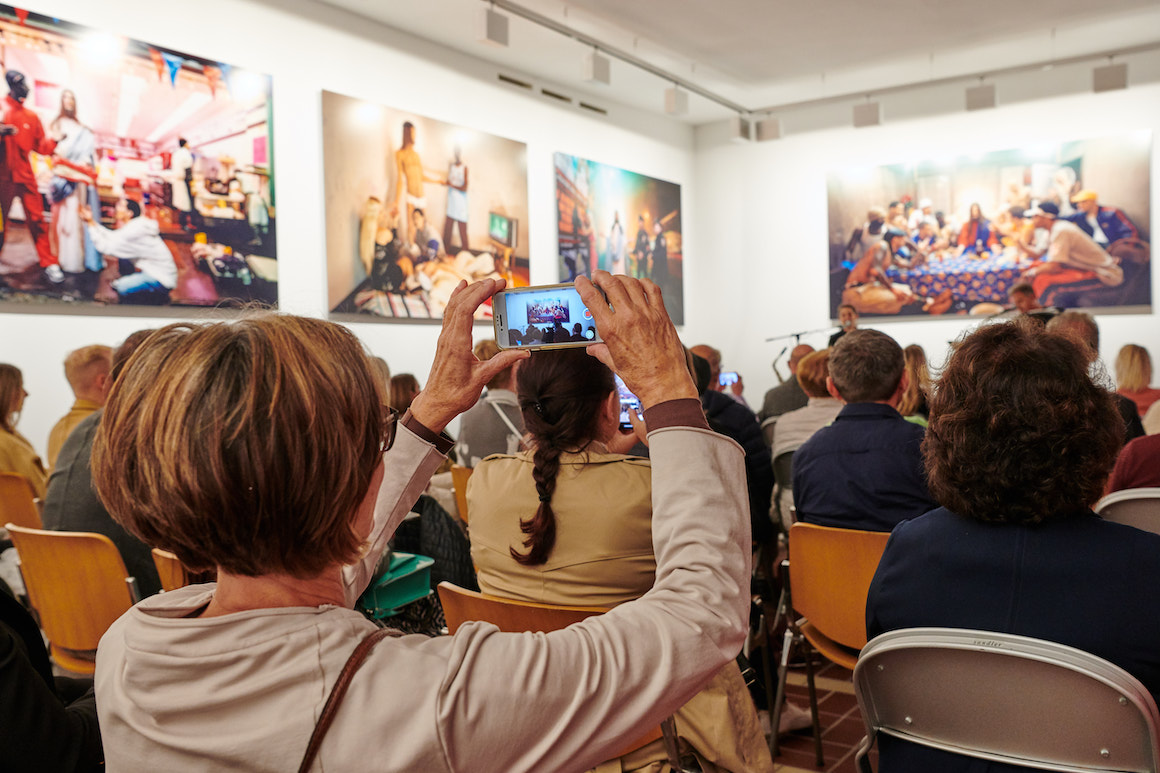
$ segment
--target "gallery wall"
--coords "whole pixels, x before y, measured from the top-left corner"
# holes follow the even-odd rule
[[[494,65],[306,0],[256,2],[249,0],[208,0],[196,4],[168,1],[105,0],[98,4],[79,0],[39,0],[30,10],[199,56],[227,61],[273,76],[273,152],[278,188],[280,303],[284,311],[322,317],[327,312],[321,91],[330,90],[527,143],[531,268],[533,283],[556,281],[555,186],[552,154],[558,151],[591,158],[691,187],[693,164],[693,129],[656,115],[610,105],[608,117],[595,117],[498,84]],[[29,395],[18,427],[43,455],[51,426],[73,401],[60,363],[70,350],[89,343],[118,344],[131,331],[175,321],[169,318],[0,313],[0,360],[22,368]],[[395,373],[412,372],[424,381],[439,329],[432,324],[367,323],[350,325],[373,352],[386,358]],[[684,240],[694,254],[696,229],[687,225]],[[490,337],[490,327],[476,327],[476,337]],[[381,168],[386,159],[368,159]]]
[[[689,268],[687,286],[697,290],[685,337],[689,343],[712,343],[724,352],[723,368],[742,373],[747,400],[757,408],[765,391],[777,382],[770,363],[792,339],[766,343],[765,338],[829,327],[827,249],[829,239],[826,180],[827,170],[961,156],[976,152],[1111,135],[1132,130],[1152,130],[1154,140],[1160,136],[1160,55],[1132,64],[1134,74],[1152,79],[1125,91],[1094,94],[1083,87],[1090,82],[1091,65],[1024,74],[1006,88],[1008,94],[1018,93],[1023,101],[1003,106],[1004,84],[1000,83],[1000,108],[968,113],[962,110],[962,87],[946,86],[883,98],[884,125],[852,129],[849,104],[834,104],[783,116],[783,139],[742,145],[730,141],[725,127],[711,125],[698,128],[695,183],[686,201],[696,211],[701,253]],[[949,343],[978,322],[965,317],[925,317],[914,321],[862,324],[892,334],[902,345],[921,343],[936,366],[944,359]],[[1099,316],[1102,356],[1109,368],[1124,343],[1144,344],[1155,358],[1160,357],[1160,313]],[[830,330],[801,338],[815,347],[825,347]],[[1160,154],[1152,149],[1151,184],[1160,178]],[[1038,76],[1042,93],[1087,92],[1033,100]],[[1154,234],[1160,203],[1153,192],[1149,221]],[[1152,268],[1153,298],[1159,298],[1160,273]],[[787,375],[784,356],[779,362],[782,375]]]

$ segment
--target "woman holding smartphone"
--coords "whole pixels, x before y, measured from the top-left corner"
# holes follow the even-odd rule
[[[652,471],[650,461],[617,453],[636,441],[636,436],[619,432],[620,399],[611,370],[579,349],[534,352],[517,370],[517,394],[532,450],[513,455],[494,455],[477,464],[468,488],[473,560],[483,593],[517,600],[559,605],[614,607],[642,596],[653,587],[657,568],[652,533]],[[765,771],[773,769],[754,708],[736,663],[729,663],[718,672],[708,686],[674,714],[683,753],[694,752],[705,771]],[[661,741],[656,741],[622,758],[623,771],[639,770],[667,758]]]

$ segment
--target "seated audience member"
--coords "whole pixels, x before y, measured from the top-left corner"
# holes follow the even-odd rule
[[[82,420],[98,410],[104,403],[110,381],[109,376],[112,348],[101,345],[91,345],[71,352],[65,359],[64,366],[66,377],[75,397],[74,403],[67,414],[56,423],[50,432],[48,442],[47,461],[50,471],[55,465],[57,456],[67,437]]]
[[[792,349],[788,363],[788,367],[791,377],[778,386],[767,391],[764,397],[762,409],[756,414],[760,422],[806,406],[808,399],[807,393],[803,389],[796,376],[800,361],[815,350],[809,344],[799,344]]]
[[[16,599],[0,591],[0,695],[0,747],[3,751],[2,770],[14,773],[85,773],[104,770],[101,740],[91,679],[78,679],[54,676],[43,638],[35,620]]]
[[[1145,414],[1142,420],[1143,429],[1148,435],[1156,434],[1160,434],[1160,400],[1151,406]]]
[[[524,422],[514,389],[519,362],[502,371],[489,381],[485,392],[478,402],[461,417],[456,451],[459,463],[468,467],[476,467],[482,459],[493,454],[511,454],[520,449],[524,428]],[[494,340],[488,339],[477,344],[473,350],[476,357],[483,362],[489,360],[501,352]]]
[[[383,405],[389,405],[390,385],[391,375],[388,363],[383,358],[376,356],[369,357],[373,373],[374,371],[382,388],[383,400]]]
[[[191,569],[217,568],[217,583],[184,587],[141,602],[115,622],[100,642],[95,683],[109,770],[295,770],[302,764],[313,730],[326,734],[313,763],[320,769],[416,771],[586,770],[607,759],[689,700],[736,655],[745,637],[749,605],[750,543],[742,485],[742,455],[734,444],[707,430],[672,322],[655,285],[597,271],[593,277],[612,305],[582,276],[575,283],[605,342],[591,352],[617,371],[643,403],[653,458],[653,537],[658,563],[653,591],[608,613],[546,635],[501,633],[485,622],[466,623],[454,636],[380,638],[380,628],[350,608],[372,575],[385,545],[452,444],[441,429],[476,402],[484,384],[527,352],[505,352],[482,364],[471,354],[472,314],[505,283],[495,279],[457,288],[447,307],[427,386],[399,422],[388,421],[360,341],[340,325],[313,319],[263,313],[232,323],[171,325],[153,334],[114,383],[94,446],[94,479],[100,498],[132,533],[173,550]],[[366,655],[329,725],[316,725],[333,687],[360,642]]]
[[[704,359],[710,365],[709,389],[724,394],[748,409],[748,404],[742,394],[744,384],[739,376],[737,381],[727,387],[720,383],[722,355],[719,350],[711,346],[703,344],[691,347],[690,351],[695,355]]]
[[[806,406],[782,414],[774,425],[772,455],[774,459],[784,453],[797,449],[820,429],[832,423],[843,407],[842,402],[831,396],[827,390],[828,368],[830,349],[809,353],[798,365],[796,379],[809,400]]]
[[[943,507],[895,527],[871,585],[867,605],[867,635],[872,638],[890,630],[927,626],[977,629],[1049,639],[1095,654],[1129,671],[1160,699],[1160,596],[1152,591],[1160,571],[1160,535],[1102,520],[1092,513],[1122,440],[1122,424],[1109,392],[1091,380],[1087,355],[1055,332],[1019,318],[1013,322],[979,327],[955,348],[932,398],[931,423],[924,448],[931,489]],[[1017,767],[959,756],[883,735],[878,737],[880,770],[909,773],[1025,770]]]
[[[41,460],[28,440],[15,429],[27,393],[23,386],[22,372],[13,365],[0,363],[0,472],[19,474],[28,480],[36,497],[44,498],[47,475]]]
[[[420,391],[420,385],[416,377],[409,373],[392,376],[390,380],[389,397],[389,406],[401,415],[407,411],[413,401]]]
[[[1093,317],[1085,312],[1075,311],[1066,311],[1048,321],[1047,329],[1068,337],[1080,346],[1093,367],[1099,360],[1099,328]],[[1115,393],[1113,399],[1123,421],[1124,431],[1123,444],[1145,434],[1136,405],[1131,399]]]
[[[112,518],[93,488],[92,465],[93,442],[102,419],[102,411],[98,410],[80,422],[65,442],[48,482],[42,518],[45,529],[57,531],[88,532],[103,534],[112,541],[120,553],[129,574],[137,579],[139,590],[143,598],[160,592],[161,584],[149,546],[128,532]],[[108,384],[112,383],[124,368],[131,355],[153,331],[143,330],[131,334],[112,354],[112,369],[108,375]]]
[[[116,230],[109,230],[96,221],[88,207],[81,207],[80,215],[87,227],[87,232],[98,252],[108,259],[130,260],[136,270],[132,273],[117,278],[109,284],[115,295],[99,299],[116,303],[124,299],[135,299],[144,294],[168,297],[168,293],[177,286],[178,272],[172,253],[160,235],[160,227],[157,221],[143,216],[139,202],[123,198],[117,202],[115,210]]]
[[[927,487],[920,449],[924,433],[923,428],[905,420],[896,409],[908,385],[902,349],[892,338],[876,330],[858,330],[847,335],[830,351],[827,390],[845,404],[832,424],[817,431],[794,455],[793,488],[798,520],[825,526],[888,532],[900,521],[919,516],[936,506]]]
[[[827,346],[832,347],[846,334],[856,329],[859,316],[857,309],[853,306],[849,304],[842,304],[838,308],[839,327],[841,328],[829,338]]]
[[[928,401],[930,390],[930,376],[925,351],[920,345],[910,344],[903,351],[908,383],[897,409],[902,416],[922,426],[926,426],[929,415]]]
[[[1118,456],[1107,487],[1108,493],[1124,489],[1151,487],[1160,487],[1160,435],[1147,435],[1132,440],[1125,445]]]
[[[744,448],[747,486],[753,539],[761,545],[774,537],[775,531],[769,516],[772,500],[773,474],[770,450],[765,444],[756,415],[745,406],[710,387],[712,382],[711,367],[708,361],[689,350],[693,362],[697,388],[705,415],[712,429],[733,439]]]
[[[1143,417],[1151,406],[1160,399],[1160,389],[1150,387],[1153,371],[1150,355],[1144,347],[1133,344],[1127,344],[1120,349],[1115,362],[1115,375],[1118,388],[1117,393],[1131,400],[1136,404],[1139,415]]]
[[[1098,244],[1105,249],[1120,239],[1139,237],[1138,230],[1124,212],[1118,208],[1100,206],[1097,192],[1093,190],[1082,190],[1071,198],[1071,202],[1076,206],[1077,212],[1066,218],[1075,224]]]
[[[612,607],[642,596],[653,587],[656,569],[652,535],[652,475],[649,461],[617,454],[608,446],[627,446],[635,436],[619,433],[619,401],[611,370],[580,350],[538,351],[518,366],[518,396],[533,449],[513,456],[491,456],[476,467],[468,488],[473,558],[483,593],[530,602],[562,605]],[[744,679],[734,662],[721,669],[709,686],[676,712],[677,734],[713,771],[772,771],[772,765]],[[661,740],[622,759],[623,770],[652,769],[667,758]]]

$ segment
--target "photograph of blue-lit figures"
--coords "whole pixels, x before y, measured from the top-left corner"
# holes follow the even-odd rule
[[[0,310],[73,312],[83,309],[115,313],[122,306],[235,306],[255,302],[277,304],[277,277],[269,77],[226,64],[124,38],[111,30],[96,30],[0,4],[0,51],[7,91],[0,116],[0,214],[3,218],[3,245],[0,249]]]
[[[588,276],[596,269],[652,280],[662,289],[667,310],[675,324],[683,324],[683,257],[681,223],[681,198],[679,185],[563,153],[555,153],[555,164],[560,282],[571,282],[580,274]]]
[[[830,239],[830,313],[836,319],[839,305],[850,305],[863,315],[906,317],[948,314],[988,316],[1006,311],[1012,288],[1032,292],[1038,306],[1100,310],[1104,313],[1146,313],[1151,310],[1150,187],[1152,132],[1138,131],[1119,135],[890,165],[839,170],[828,176]]]

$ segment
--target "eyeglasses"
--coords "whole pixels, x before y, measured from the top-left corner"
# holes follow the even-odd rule
[[[382,452],[384,453],[390,450],[394,443],[400,413],[394,408],[387,406],[382,426]]]

